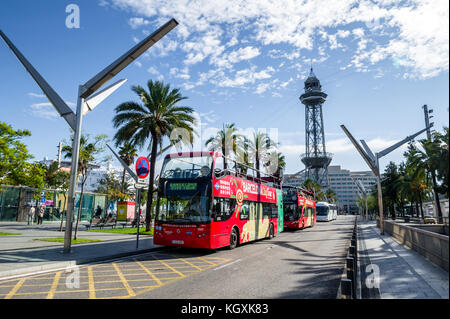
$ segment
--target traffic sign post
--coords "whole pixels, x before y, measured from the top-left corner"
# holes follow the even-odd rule
[[[139,242],[140,220],[140,212],[141,192],[143,187],[144,189],[146,180],[145,180],[149,173],[149,169],[150,165],[148,159],[145,157],[139,157],[136,162],[136,173],[138,177],[135,184],[136,192],[136,210],[135,217],[136,215],[137,232],[136,249],[138,249]]]

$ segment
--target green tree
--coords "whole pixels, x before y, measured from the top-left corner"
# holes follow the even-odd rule
[[[81,179],[81,187],[79,203],[76,225],[74,234],[74,238],[76,241],[79,222],[81,217],[81,213],[83,200],[83,196],[85,183],[89,174],[89,170],[91,169],[95,162],[96,158],[104,149],[103,145],[106,141],[106,135],[98,135],[95,137],[93,142],[89,142],[89,135],[81,135],[80,140],[79,156],[78,165],[77,179]],[[68,145],[64,145],[62,149],[65,158],[72,158],[72,146]]]
[[[117,178],[113,172],[106,172],[103,177],[99,182],[99,186],[96,190],[96,192],[108,195],[108,201],[118,201],[127,200],[130,196],[130,194],[126,192],[123,192],[124,186],[126,190],[130,185],[127,183],[122,184],[120,180]]]
[[[276,147],[276,143],[270,138],[268,134],[261,132],[253,132],[253,136],[248,145],[249,147],[249,152],[254,163],[255,167],[257,171],[257,178],[259,179],[261,178],[260,173],[261,163],[266,164],[270,159],[270,152],[275,145]]]
[[[269,159],[264,165],[264,167],[268,168],[271,173],[271,175],[275,177],[278,181],[279,182],[281,182],[282,178],[282,172],[286,166],[285,156],[281,153],[275,150],[270,152],[269,153]]]
[[[217,132],[216,136],[210,138],[204,143],[207,148],[208,146],[211,151],[220,151],[222,154],[224,156],[230,157],[230,155],[237,154],[240,143],[242,136],[236,132],[239,130],[236,128],[234,123],[230,124],[224,124],[223,129]],[[224,160],[224,169],[227,169],[227,161],[225,157]]]
[[[325,200],[325,195],[322,190],[323,190],[322,186],[320,186],[317,182],[310,178],[306,178],[304,182],[302,184],[302,188],[303,188],[313,193],[314,193],[314,200],[316,201],[320,201]]]
[[[137,155],[137,150],[135,146],[128,142],[125,142],[120,148],[119,153],[120,157],[125,163],[125,164],[129,166],[134,163],[134,159],[138,154]],[[122,186],[121,191],[122,193],[126,193],[125,182],[126,173],[126,169],[124,167],[123,171],[122,180]]]
[[[34,157],[28,152],[26,145],[22,143],[22,139],[31,135],[30,131],[26,130],[14,130],[11,126],[4,122],[0,122],[0,183],[12,185],[22,185],[37,188],[42,188],[44,184],[43,176],[46,171],[38,164],[34,164],[27,162]]]
[[[171,134],[176,129],[181,130],[188,135],[189,142],[181,138],[181,142],[187,144],[192,143],[193,139],[193,127],[195,120],[192,115],[193,109],[187,106],[178,106],[179,103],[187,98],[182,95],[179,89],[171,89],[169,85],[159,81],[154,82],[150,79],[147,84],[148,93],[142,86],[133,86],[132,89],[138,96],[142,103],[137,103],[132,101],[123,103],[115,108],[116,114],[113,120],[114,127],[118,129],[114,137],[115,142],[119,144],[128,142],[137,147],[142,148],[147,142],[151,151],[150,162],[149,190],[147,197],[146,220],[146,231],[150,231],[152,216],[153,197],[155,174],[155,166],[158,148],[162,149],[163,138],[168,137],[172,140],[179,139],[179,134],[174,138]]]
[[[388,208],[392,215],[392,218],[395,219],[396,217],[395,204],[399,203],[398,202],[398,180],[400,176],[399,174],[397,165],[392,161],[386,166],[381,184],[382,188],[383,204],[384,207]]]

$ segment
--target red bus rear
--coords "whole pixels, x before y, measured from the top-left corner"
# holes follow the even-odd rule
[[[166,156],[161,172],[159,186],[155,220],[154,243],[158,245],[214,249],[227,246],[233,248],[240,244],[263,238],[270,238],[282,230],[283,224],[279,225],[279,215],[282,223],[282,194],[280,189],[263,180],[248,176],[250,168],[238,169],[236,163],[226,159],[219,153],[213,152],[195,152],[182,156],[175,154]],[[228,168],[234,165],[233,169]]]
[[[284,224],[284,228],[293,229],[302,229],[308,227],[313,227],[316,223],[316,203],[313,199],[313,194],[307,191],[300,188],[292,187],[283,187],[283,198]]]

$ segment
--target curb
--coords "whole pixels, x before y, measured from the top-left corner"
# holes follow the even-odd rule
[[[104,261],[116,259],[153,252],[157,251],[166,250],[169,248],[164,246],[158,247],[133,251],[111,255],[99,257],[79,259],[77,260],[71,260],[63,262],[43,264],[43,265],[24,268],[0,272],[0,281],[8,280],[26,276],[31,275],[50,272],[55,271],[71,268],[82,265],[98,263]]]

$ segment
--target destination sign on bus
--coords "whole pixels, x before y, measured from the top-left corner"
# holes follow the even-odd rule
[[[197,183],[170,183],[169,186],[169,190],[172,191],[193,191],[197,189]]]

